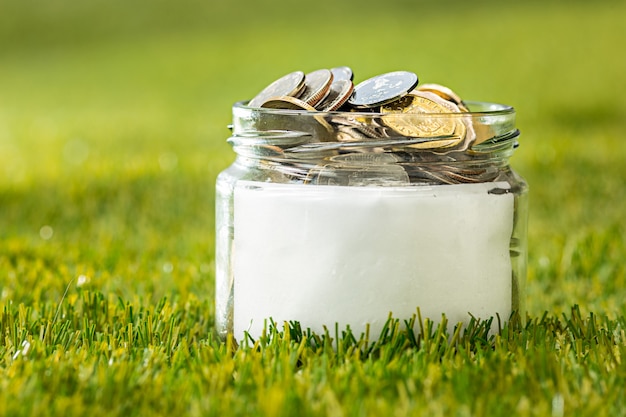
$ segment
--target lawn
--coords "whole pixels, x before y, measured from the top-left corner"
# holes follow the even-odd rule
[[[430,416],[626,416],[626,222],[626,151],[622,136],[626,128],[625,1],[583,2],[451,2],[447,6],[397,0],[385,3],[323,0],[310,4],[265,1],[232,3],[99,0],[85,4],[63,0],[22,2],[6,0],[0,5],[0,415],[89,415]],[[510,163],[530,184],[529,254],[527,292],[528,323],[488,334],[485,323],[474,323],[466,332],[454,335],[425,323],[413,334],[400,322],[389,322],[388,335],[372,346],[342,334],[315,335],[280,324],[254,345],[239,346],[214,336],[214,181],[235,156],[226,142],[232,102],[249,98],[274,79],[293,70],[307,71],[341,65],[352,66],[356,82],[384,72],[402,69],[416,72],[422,81],[446,84],[466,98],[511,104],[517,109],[521,143]]]

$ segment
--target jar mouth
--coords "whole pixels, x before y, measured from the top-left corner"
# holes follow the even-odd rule
[[[473,101],[465,102],[470,112],[444,113],[423,113],[331,111],[325,112],[302,110],[248,107],[246,100],[233,104],[233,123],[231,127],[233,135],[228,141],[234,145],[251,146],[261,144],[292,148],[296,152],[310,152],[359,148],[363,151],[386,149],[390,151],[399,147],[406,147],[408,151],[438,153],[479,151],[491,148],[494,143],[513,142],[518,135],[515,123],[516,112],[512,106],[497,103]]]
[[[498,103],[477,101],[464,101],[464,105],[471,111],[459,113],[453,112],[431,113],[419,113],[419,117],[473,117],[498,116],[514,114],[516,110],[512,106]],[[237,102],[233,105],[233,109],[241,109],[260,114],[302,115],[318,116],[322,116],[326,115],[331,116],[349,115],[363,117],[379,117],[388,116],[390,115],[378,112],[360,111],[352,111],[348,112],[342,111],[314,111],[285,109],[248,107],[249,100],[245,100]],[[397,115],[399,117],[415,117],[416,113],[406,113]]]

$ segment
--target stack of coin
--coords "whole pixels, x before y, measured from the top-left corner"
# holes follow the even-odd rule
[[[352,94],[354,87],[352,81],[352,71],[347,67],[341,67],[330,69],[321,69],[305,74],[301,71],[296,71],[286,75],[275,81],[264,89],[247,104],[251,107],[280,108],[295,110],[320,111],[334,111],[340,108]]]
[[[413,182],[446,183],[493,181],[493,173],[483,169],[460,168],[454,162],[467,159],[466,151],[472,146],[490,138],[488,132],[477,137],[468,108],[459,95],[447,87],[437,84],[419,84],[418,75],[408,71],[397,71],[375,76],[354,86],[352,70],[347,66],[328,69],[321,69],[308,73],[296,71],[279,78],[261,91],[247,103],[247,107],[292,110],[317,113],[314,117],[322,133],[314,135],[312,143],[290,149],[273,148],[264,150],[282,155],[283,150],[286,159],[307,159],[304,154],[321,156],[316,164],[307,170],[303,164],[285,169],[298,173],[297,178],[314,183],[345,183],[337,176],[345,170],[359,184],[368,182],[370,172],[380,176],[380,171],[372,166],[394,167],[393,183],[408,181]],[[443,155],[450,155],[448,164],[439,164],[434,170],[425,164],[415,163],[415,159],[442,161]],[[393,155],[392,160],[357,157],[358,153],[384,153]],[[356,169],[350,161],[359,161],[366,169]],[[397,173],[395,167],[404,167],[409,175]],[[366,178],[359,176],[359,171],[368,174]]]
[[[295,71],[280,78],[264,89],[249,102],[247,106],[254,107],[308,111],[333,112],[359,112],[378,113],[382,115],[378,120],[368,117],[333,115],[330,124],[335,128],[336,140],[349,142],[398,136],[434,139],[414,145],[418,149],[430,149],[468,147],[475,141],[476,137],[468,118],[462,118],[451,114],[470,111],[459,96],[447,87],[436,84],[428,84],[418,85],[418,78],[416,74],[406,71],[396,71],[376,76],[353,86],[353,71],[348,67],[338,67],[330,69],[320,69],[306,74],[301,71]],[[448,115],[439,117],[432,114]]]

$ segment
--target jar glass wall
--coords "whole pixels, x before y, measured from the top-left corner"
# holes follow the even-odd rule
[[[231,333],[240,340],[246,332],[257,339],[270,317],[276,322],[295,321],[318,333],[337,324],[343,329],[348,325],[357,337],[369,327],[370,337],[375,338],[390,314],[399,319],[409,319],[419,307],[422,316],[438,321],[444,313],[452,326],[471,317],[509,319],[513,313],[524,316],[524,288],[526,268],[527,183],[510,168],[509,160],[519,142],[513,107],[489,103],[467,102],[470,113],[392,114],[347,112],[314,112],[291,110],[251,108],[239,103],[233,107],[232,136],[228,139],[236,154],[235,162],[218,176],[216,194],[216,325],[221,336]]]

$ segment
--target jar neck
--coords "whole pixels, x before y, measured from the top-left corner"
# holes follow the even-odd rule
[[[301,137],[269,137],[243,138],[233,136],[229,140],[237,154],[236,164],[245,169],[252,169],[265,172],[270,177],[264,179],[274,182],[299,182],[309,184],[359,185],[429,185],[471,183],[496,181],[508,167],[509,159],[517,145],[518,131],[511,134],[462,151],[440,149],[436,151],[416,148],[406,144],[373,143],[369,142],[354,143],[349,146],[339,146],[335,143],[308,143]]]

